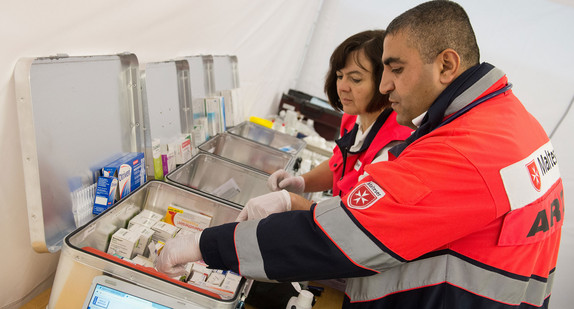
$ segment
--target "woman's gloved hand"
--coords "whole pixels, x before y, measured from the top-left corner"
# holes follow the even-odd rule
[[[289,211],[291,210],[291,199],[289,193],[285,190],[272,192],[249,200],[235,221],[241,221],[261,219],[266,217],[274,213]]]
[[[185,267],[187,263],[202,260],[202,255],[199,247],[199,243],[201,235],[201,231],[196,233],[183,235],[179,235],[174,238],[168,240],[161,251],[155,262],[155,268],[159,271],[166,274],[171,277],[180,276],[186,273]]]
[[[267,181],[268,187],[271,191],[276,191],[284,189],[288,191],[296,194],[300,194],[304,193],[305,186],[305,182],[302,176],[294,176],[282,169],[276,171],[270,175]]]

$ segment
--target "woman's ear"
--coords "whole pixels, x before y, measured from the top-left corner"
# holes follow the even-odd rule
[[[440,53],[437,58],[440,63],[441,67],[440,82],[444,84],[449,84],[457,77],[461,74],[460,57],[456,51],[449,48]]]

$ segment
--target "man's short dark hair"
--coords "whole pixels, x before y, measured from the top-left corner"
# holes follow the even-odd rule
[[[434,61],[435,57],[443,51],[448,48],[455,50],[461,58],[461,64],[463,68],[468,68],[480,63],[480,53],[474,32],[468,16],[464,9],[458,4],[454,2],[446,0],[436,0],[423,3],[405,12],[393,20],[389,25],[387,29],[387,35],[395,35],[403,30],[408,37],[408,43],[418,50],[424,62],[429,63]]]

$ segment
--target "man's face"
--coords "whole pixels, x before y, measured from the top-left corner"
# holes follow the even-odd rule
[[[442,91],[444,87],[439,80],[441,68],[436,60],[428,64],[424,63],[418,50],[414,47],[409,45],[403,30],[395,35],[386,35],[384,42],[384,46],[382,60],[384,64],[384,71],[379,89],[382,94],[389,94],[389,100],[392,104],[392,108],[397,112],[397,123],[414,128],[412,120],[427,110]]]

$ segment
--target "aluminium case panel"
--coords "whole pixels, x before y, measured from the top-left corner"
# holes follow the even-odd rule
[[[222,199],[230,203],[236,204],[240,208],[244,207],[249,199],[272,192],[267,187],[268,174],[262,172],[258,170],[249,168],[226,159],[206,152],[200,152],[188,161],[166,176],[168,182],[183,186],[187,189],[200,191],[217,199]],[[231,182],[236,186],[237,191],[232,194],[216,194],[222,191],[218,190]]]
[[[233,55],[212,55],[213,63],[213,90],[217,92],[224,90],[228,90],[232,89],[239,88],[239,81],[237,60],[237,56]]]
[[[227,132],[223,132],[218,134],[212,138],[198,146],[201,151],[208,152],[235,162],[242,165],[259,170],[265,173],[271,174],[279,169],[291,170],[295,162],[295,157],[291,154],[282,151]]]
[[[180,59],[187,62],[189,70],[189,84],[191,101],[192,107],[193,119],[204,117],[205,111],[201,108],[197,108],[203,105],[203,101],[204,99],[215,95],[214,85],[213,64],[213,57],[210,55],[197,55],[193,56],[188,56]]]
[[[27,205],[32,248],[38,252],[56,252],[61,248],[64,237],[76,228],[72,211],[72,193],[94,182],[90,168],[96,162],[100,162],[119,152],[142,152],[144,148],[143,115],[140,96],[138,60],[135,55],[126,53],[115,55],[69,57],[65,55],[40,58],[23,58],[18,61],[14,73]]]
[[[145,70],[142,70],[142,99],[146,103],[149,116],[149,129],[151,138],[158,138],[165,142],[180,136],[185,133],[191,133],[193,129],[189,77],[189,66],[187,61],[181,60],[174,61],[154,62],[145,64]]]
[[[180,208],[202,213],[212,217],[210,226],[215,226],[234,221],[240,212],[238,208],[226,202],[213,199],[200,192],[193,192],[170,183],[156,180],[152,179],[94,219],[65,237],[51,293],[48,308],[52,309],[81,307],[92,280],[96,276],[103,274],[116,277],[155,291],[189,302],[195,303],[205,308],[234,308],[247,295],[251,280],[242,279],[234,294],[221,296],[214,293],[168,277],[152,268],[133,264],[106,253],[106,235],[127,224],[124,215],[129,208],[135,206],[141,210],[148,210],[165,216],[168,206],[176,205]]]
[[[144,110],[144,124],[146,133],[145,150],[146,158],[153,158],[152,139],[157,138],[164,144],[182,135],[191,133],[193,128],[193,115],[191,101],[191,92],[189,78],[189,69],[188,62],[183,60],[172,60],[161,62],[154,62],[145,64],[145,68],[141,70],[142,99],[142,103]],[[146,160],[146,171],[149,178],[154,180],[155,174],[153,159]]]

